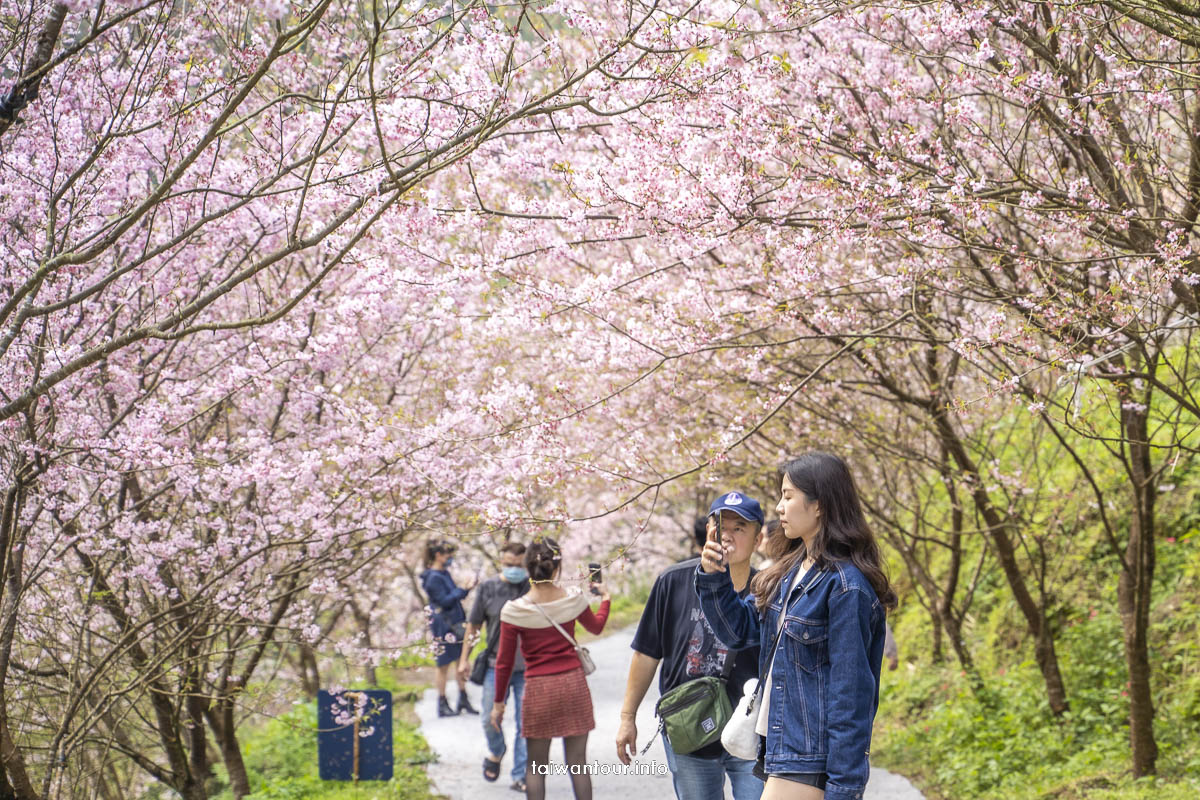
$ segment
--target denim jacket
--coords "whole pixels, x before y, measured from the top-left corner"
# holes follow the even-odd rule
[[[792,570],[781,582],[780,592],[760,619],[753,596],[739,598],[726,571],[706,574],[698,566],[695,584],[706,619],[725,645],[735,650],[760,643],[759,676],[769,667],[784,596],[789,598],[773,672],[764,690],[771,692],[764,760],[766,773],[827,773],[826,800],[861,800],[868,780],[871,731],[877,707],[886,613],[866,577],[850,562],[834,562],[807,575],[802,587],[794,587],[798,569]]]
[[[468,594],[468,590],[458,587],[447,570],[426,569],[420,575],[423,588],[428,596],[433,613],[430,622],[432,636],[439,639],[452,632],[455,625],[462,623],[467,619],[461,601]]]

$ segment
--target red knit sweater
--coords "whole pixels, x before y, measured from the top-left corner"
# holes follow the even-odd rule
[[[525,673],[527,677],[565,672],[580,666],[580,662],[570,642],[553,626],[542,628],[529,628],[512,624],[502,620],[500,624],[500,638],[495,669],[495,703],[504,703],[518,644],[526,664]],[[574,637],[576,620],[586,629],[596,636],[603,631],[609,612],[610,604],[606,599],[594,614],[588,607],[574,620],[559,623],[564,630]]]

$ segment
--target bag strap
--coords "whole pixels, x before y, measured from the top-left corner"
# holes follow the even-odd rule
[[[719,678],[722,684],[727,683],[732,672],[737,655],[743,651],[729,650]],[[665,717],[659,717],[659,723],[654,734],[650,738],[636,757],[640,758],[644,756],[657,737],[665,730]]]
[[[656,739],[665,729],[665,719],[660,718],[659,723],[654,735],[652,735],[640,752],[637,754],[636,758],[640,758],[644,756]]]
[[[722,683],[727,683],[733,671],[737,656],[744,651],[738,650],[728,650],[724,664],[719,678]],[[636,757],[640,758],[644,756],[657,737],[665,730],[665,718],[660,717],[658,726],[656,730]]]
[[[780,612],[780,618],[774,641],[771,647],[770,654],[766,662],[766,668],[769,672],[773,665],[773,659],[779,643],[784,627],[784,620],[788,603],[798,584],[793,584],[787,595],[782,602]],[[755,692],[756,696],[762,694],[766,676],[760,673]],[[801,595],[810,588],[822,571],[814,575],[806,586],[802,585]],[[810,570],[810,572],[817,570],[815,565]]]
[[[771,656],[768,658],[766,670],[770,671],[773,664],[773,657],[778,645],[784,626],[780,625],[771,648]],[[760,672],[755,690],[755,697],[762,695],[764,684],[764,677]],[[782,617],[783,609],[781,609],[781,619]]]
[[[566,631],[560,624],[553,620],[545,610],[538,604],[530,601],[546,618],[571,644],[577,653],[581,648],[573,638]]]

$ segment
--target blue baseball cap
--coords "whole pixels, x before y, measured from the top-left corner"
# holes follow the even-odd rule
[[[723,494],[714,500],[709,510],[709,516],[719,513],[724,510],[732,511],[747,520],[762,525],[765,519],[764,514],[758,501],[744,494],[735,491]]]

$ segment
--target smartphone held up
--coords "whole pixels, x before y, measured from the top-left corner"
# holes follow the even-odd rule
[[[726,560],[724,554],[724,545],[722,527],[722,516],[720,511],[710,514],[710,523],[708,526],[708,540],[721,547],[721,555],[717,565],[723,568],[726,566]]]

